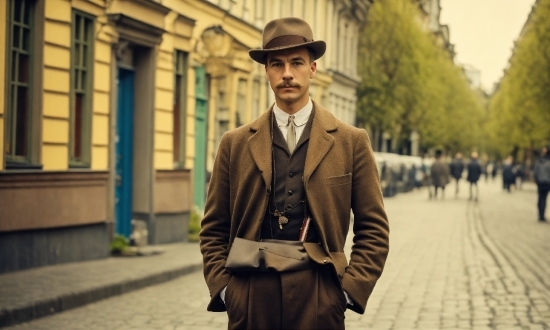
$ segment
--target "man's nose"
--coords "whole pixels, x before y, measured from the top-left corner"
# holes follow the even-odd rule
[[[291,69],[290,63],[286,63],[284,66],[283,79],[288,80],[293,79],[293,77],[292,73],[290,69]]]

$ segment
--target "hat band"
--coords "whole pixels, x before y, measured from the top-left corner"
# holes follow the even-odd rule
[[[283,36],[275,37],[264,46],[264,49],[269,49],[282,47],[287,46],[291,46],[298,45],[312,41],[302,36],[296,35],[285,35]]]

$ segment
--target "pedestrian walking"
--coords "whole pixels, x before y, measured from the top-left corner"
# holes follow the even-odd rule
[[[449,183],[450,179],[449,168],[444,162],[441,158],[442,158],[442,150],[436,150],[435,155],[435,160],[431,167],[431,171],[432,183],[434,187],[434,198],[437,199],[438,189],[441,189],[441,198],[444,199],[445,186]]]
[[[230,329],[343,329],[346,307],[360,314],[365,312],[367,301],[383,269],[389,248],[389,225],[383,202],[375,160],[366,131],[342,122],[321,105],[309,98],[309,83],[316,73],[317,60],[325,53],[325,41],[314,40],[311,28],[306,21],[292,17],[272,20],[263,28],[263,48],[248,51],[253,60],[264,65],[276,102],[255,121],[225,133],[221,139],[211,178],[200,235],[200,248],[203,255],[205,279],[211,295],[208,311],[227,311]],[[354,241],[349,264],[344,249],[352,210],[354,215]]]
[[[469,196],[469,200],[478,201],[479,193],[479,189],[477,183],[482,173],[482,168],[478,160],[478,152],[472,152],[470,161],[467,166],[467,180],[470,184],[469,191],[470,192]]]
[[[545,215],[546,203],[547,197],[550,190],[550,156],[548,153],[548,146],[541,149],[541,154],[539,158],[535,163],[533,173],[535,181],[537,185],[538,195],[538,203],[537,203],[539,215],[539,221],[546,221]]]
[[[429,195],[429,199],[431,199],[433,195],[432,190],[431,168],[431,166],[433,162],[432,158],[431,160],[427,155],[424,155],[422,159],[421,171],[423,175],[423,186],[427,187],[427,188]]]
[[[461,153],[457,153],[454,158],[451,162],[449,166],[450,168],[450,173],[453,178],[454,178],[455,182],[455,198],[458,197],[459,189],[459,181],[462,176],[463,171],[464,169],[464,165]]]
[[[520,190],[522,189],[522,184],[524,180],[525,176],[525,168],[523,164],[517,164],[514,168],[513,170],[515,174],[515,176],[514,183],[517,189]]]
[[[509,192],[510,194],[511,190],[511,185],[515,184],[515,175],[513,167],[513,158],[512,156],[508,156],[504,163],[502,170],[503,188],[505,190]]]

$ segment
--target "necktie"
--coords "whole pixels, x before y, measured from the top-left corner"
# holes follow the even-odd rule
[[[287,143],[290,153],[294,153],[293,152],[296,146],[296,133],[294,119],[294,115],[290,115],[288,120],[287,139]]]

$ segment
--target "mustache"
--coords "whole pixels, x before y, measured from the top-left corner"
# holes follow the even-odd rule
[[[286,83],[280,83],[276,85],[276,88],[286,88],[291,87],[300,88],[303,86],[299,85],[301,84],[288,82]]]

